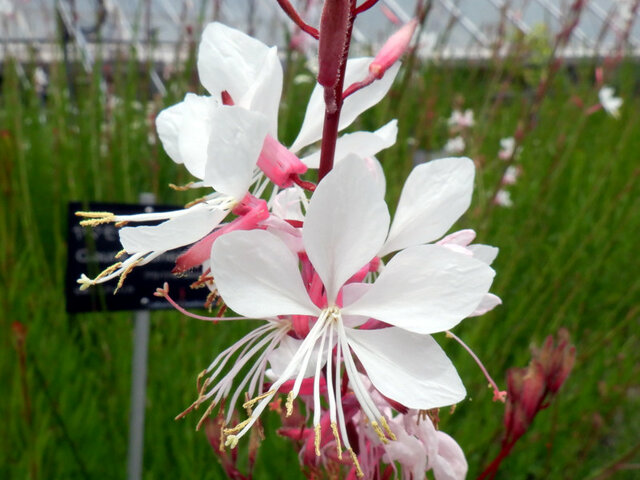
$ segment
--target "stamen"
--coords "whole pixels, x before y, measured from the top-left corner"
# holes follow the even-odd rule
[[[337,456],[340,461],[342,458],[342,451],[340,437],[338,431],[336,422],[332,422],[331,425],[331,429],[333,433],[336,443]]]
[[[387,444],[388,440],[385,435],[377,421],[374,420],[370,422],[373,429],[383,444]]]
[[[82,226],[88,226],[93,227],[101,224],[113,222],[115,219],[115,215],[111,212],[93,212],[77,211],[75,215],[83,218],[87,218],[87,220],[83,220],[78,223]]]
[[[200,431],[199,430],[203,424],[210,415],[216,405],[216,402],[212,402],[204,413],[200,420],[196,426],[196,431]]]
[[[226,440],[224,445],[229,447],[232,449],[236,447],[238,443],[239,437],[235,435],[229,435]]]
[[[235,434],[237,433],[241,430],[250,422],[250,418],[239,423],[235,426],[231,428],[225,428],[224,431],[225,434]]]
[[[252,408],[256,403],[262,400],[275,394],[276,392],[275,390],[271,390],[258,396],[248,401],[243,404],[243,408],[248,409],[248,408]]]
[[[285,403],[286,409],[286,417],[289,417],[292,413],[293,405],[293,401],[295,397],[294,394],[293,390],[288,393],[287,398],[286,405]]]
[[[125,280],[128,275],[142,260],[142,258],[139,258],[126,267],[124,271],[122,272],[120,276],[115,290],[114,291],[114,296],[122,286]]]
[[[186,184],[181,186],[171,183],[170,182],[168,186],[172,189],[176,191],[185,191],[189,190],[194,183],[195,182],[191,181]]]
[[[118,262],[108,267],[104,270],[96,277],[92,280],[92,284],[112,273],[120,268],[123,264],[122,262]]]
[[[115,221],[115,217],[105,217],[107,218],[102,218],[83,220],[79,222],[79,225],[85,227],[94,227],[102,224],[111,223]]]
[[[364,477],[364,474],[362,470],[356,455],[355,455],[354,451],[350,448],[347,450],[353,461],[356,472],[357,477],[362,478]]]
[[[197,384],[196,382],[198,392],[202,392],[203,387],[201,385],[201,381],[203,377],[207,374],[207,369],[204,369],[204,370],[200,372],[197,378]],[[205,384],[206,386],[206,381]]]
[[[387,434],[387,435],[391,440],[396,441],[397,439],[395,435],[391,430],[384,416],[380,417],[380,422],[382,425]]]
[[[314,429],[315,433],[314,446],[315,444],[315,452],[318,457],[322,454],[320,453],[321,433],[321,425],[319,424],[317,425],[316,425]]]
[[[193,200],[184,205],[184,208],[187,209],[197,204],[199,204],[204,202],[207,200],[207,196],[202,196],[204,197],[200,197]]]
[[[114,258],[118,259],[119,258],[125,254],[126,254],[126,249],[123,249],[121,250],[116,254]]]
[[[112,217],[116,216],[111,212],[101,211],[77,211],[74,215],[84,218],[103,218]]]

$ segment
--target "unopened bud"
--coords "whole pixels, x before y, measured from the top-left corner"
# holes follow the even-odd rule
[[[402,55],[407,49],[418,24],[418,20],[414,18],[395,33],[388,39],[369,66],[369,71],[375,78],[380,79],[384,74]]]
[[[294,177],[307,172],[307,166],[300,161],[297,156],[290,151],[271,135],[267,134],[265,138],[261,152],[257,162],[257,165],[272,182],[282,188],[286,188],[292,185]]]
[[[320,26],[320,32],[318,51],[319,68],[317,80],[319,84],[325,87],[334,87],[337,83],[340,69],[344,60],[344,55],[349,39],[349,32],[352,20],[351,15],[351,2],[346,0],[326,0],[324,4],[321,17]]]

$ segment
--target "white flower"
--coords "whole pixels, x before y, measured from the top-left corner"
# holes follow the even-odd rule
[[[456,126],[460,128],[468,128],[473,127],[475,123],[474,118],[474,114],[472,110],[468,109],[463,113],[456,109],[452,113],[447,122],[449,126]]]
[[[499,189],[494,198],[494,203],[500,206],[507,207],[507,208],[513,206],[513,202],[509,191],[503,189]]]
[[[449,139],[443,148],[445,152],[454,154],[458,154],[464,151],[466,147],[465,142],[462,136],[456,136],[456,137]]]
[[[511,185],[515,184],[520,173],[518,166],[510,165],[505,171],[501,182],[505,185]]]
[[[507,160],[511,159],[514,154],[515,148],[515,141],[514,137],[508,137],[500,140],[500,149],[498,153],[498,157],[502,160]]]
[[[399,440],[391,443],[386,447],[387,460],[392,462],[397,461],[403,468],[403,478],[408,479],[424,478],[427,470],[432,469],[436,480],[463,480],[466,476],[468,469],[468,465],[463,451],[453,438],[441,431],[436,430],[430,418],[412,410],[408,414],[395,416],[391,424],[391,428]]]
[[[598,95],[600,103],[605,111],[609,114],[615,118],[619,118],[620,115],[619,110],[623,102],[623,100],[619,97],[613,97],[614,92],[613,88],[608,86],[604,86],[599,90]]]
[[[332,425],[348,450],[349,446],[339,395],[340,367],[343,361],[354,392],[364,413],[383,441],[393,436],[386,426],[386,421],[359,378],[352,353],[356,355],[374,386],[386,396],[410,408],[428,409],[459,402],[465,395],[465,390],[451,362],[429,334],[449,329],[474,312],[487,293],[495,273],[485,262],[440,245],[417,245],[405,248],[392,258],[373,284],[346,282],[383,249],[389,227],[389,215],[379,187],[370,175],[365,162],[356,158],[349,158],[337,165],[318,186],[310,202],[302,231],[305,250],[326,291],[326,302],[319,307],[311,301],[300,276],[297,257],[276,236],[261,230],[231,232],[219,238],[212,248],[212,272],[223,300],[234,311],[251,318],[266,318],[289,315],[306,315],[315,319],[313,326],[268,394],[257,400],[252,416],[239,428],[229,431],[228,443],[233,445],[248,429],[283,383],[295,377],[295,383],[288,400],[288,408],[297,395],[310,363],[314,361],[316,387],[322,373],[320,366],[326,364],[329,408]],[[390,327],[377,330],[358,329],[369,317],[387,323]],[[316,388],[314,410],[320,411],[319,392]],[[336,345],[335,374],[332,351],[324,345]]]

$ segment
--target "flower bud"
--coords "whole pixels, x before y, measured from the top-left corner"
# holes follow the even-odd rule
[[[414,18],[395,33],[388,39],[369,66],[369,71],[375,78],[380,79],[384,74],[402,55],[408,47],[419,21]]]

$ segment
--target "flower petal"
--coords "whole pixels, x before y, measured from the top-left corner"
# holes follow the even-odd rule
[[[161,111],[156,118],[156,126],[159,137],[167,154],[177,163],[184,163],[188,171],[197,178],[203,179],[207,155],[207,148],[211,131],[212,116],[219,103],[212,98],[188,93],[182,102]]]
[[[475,168],[471,159],[451,157],[432,161],[415,167],[405,182],[389,234],[381,255],[396,251],[406,247],[430,242],[444,235],[468,207],[471,200]]]
[[[275,215],[281,219],[290,220],[304,221],[304,216],[301,207],[302,203],[306,198],[300,188],[296,187],[292,187],[281,190],[272,201],[270,207],[273,215]]]
[[[487,312],[493,310],[497,306],[502,304],[502,300],[494,294],[487,293],[483,299],[473,312],[468,317],[473,317],[482,315]]]
[[[480,260],[489,265],[491,265],[499,253],[499,248],[491,246],[482,244],[474,244],[467,247],[472,251],[474,257]]]
[[[400,63],[398,62],[384,74],[383,78],[356,92],[345,99],[340,116],[339,130],[346,128],[363,112],[380,101],[387,93],[400,67]],[[294,153],[306,146],[320,139],[322,135],[325,109],[324,96],[322,85],[316,84],[309,101],[301,129],[290,149]],[[368,74],[368,67],[372,59],[368,57],[348,59],[345,75],[344,85],[345,89],[353,83],[364,80]]]
[[[247,91],[238,104],[246,109],[264,114],[268,120],[269,124],[268,132],[273,138],[277,138],[278,134],[277,124],[283,81],[283,71],[277,53],[277,47],[271,47],[265,56],[263,65]]]
[[[229,27],[220,23],[209,23],[203,32],[198,52],[197,66],[201,84],[218,100],[223,90],[227,91],[236,104],[243,102],[245,96],[250,89],[254,88],[257,81],[263,82],[271,80],[270,76],[263,73],[263,68],[271,69],[267,58],[270,54],[270,47],[238,30]],[[278,103],[280,93],[278,92]]]
[[[194,243],[205,236],[224,219],[228,212],[221,210],[202,209],[204,208],[192,207],[192,211],[166,221],[156,226],[147,226],[125,227],[119,230],[120,241],[123,247],[129,254],[136,253],[160,252],[170,250]]]
[[[362,364],[373,385],[384,395],[410,408],[421,409],[439,408],[460,402],[466,395],[466,391],[455,368],[445,353],[432,337],[427,335],[420,335],[392,327],[378,330],[346,330],[349,344]]]
[[[398,130],[397,125],[397,121],[395,119],[374,132],[359,131],[341,136],[337,141],[334,162],[338,162],[350,154],[356,154],[363,158],[370,157],[378,153],[378,152],[395,144]],[[302,162],[310,168],[318,168],[320,159],[320,150],[319,150],[301,159]]]
[[[263,318],[281,315],[318,315],[319,310],[311,301],[304,287],[298,267],[298,261],[295,255],[289,251],[283,242],[271,233],[261,230],[237,231],[226,234],[217,239],[212,247],[211,264],[212,273],[222,299],[233,310],[244,316],[254,318]]]
[[[278,347],[273,350],[268,358],[270,366],[269,376],[274,379],[285,380],[282,375],[293,359],[299,348],[302,344],[304,340],[295,339],[287,335],[281,341]],[[320,345],[319,341],[314,344],[311,355],[304,374],[303,378],[313,377],[315,373]],[[326,361],[328,349],[334,345],[329,346],[327,342],[322,350],[325,352],[321,357],[322,367]],[[286,379],[292,379],[298,376],[298,370],[294,369]]]
[[[369,172],[364,160],[356,157],[351,157],[338,164],[318,185],[310,201],[303,229],[303,240],[310,260],[322,280],[327,292],[327,297],[330,303],[335,301],[339,288],[354,274],[376,255],[384,241],[389,222],[389,214],[384,200],[379,193],[379,188]]]
[[[221,106],[214,112],[208,149],[208,156],[204,178],[205,182],[218,191],[232,197],[239,201],[244,197],[251,183],[253,175],[253,170],[257,162],[268,127],[267,119],[263,114],[252,112],[236,106]]]
[[[489,290],[495,273],[491,268],[483,262],[472,257],[455,252],[446,247],[437,245],[421,245],[403,250],[394,256],[386,266],[369,291],[358,300],[343,308],[344,314],[355,314],[368,316],[413,332],[424,334],[439,332],[450,329],[474,311]]]

